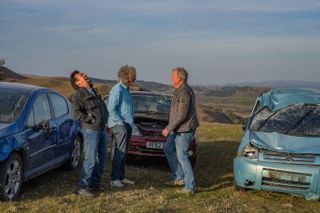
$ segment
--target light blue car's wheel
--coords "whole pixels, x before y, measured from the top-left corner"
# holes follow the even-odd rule
[[[242,187],[238,185],[234,182],[234,190],[237,191],[249,191],[250,189]]]
[[[1,169],[1,187],[2,185],[1,192],[1,199],[5,201],[11,200],[16,198],[19,194],[21,188],[22,182],[22,178],[23,168],[21,159],[19,155],[17,154],[12,154],[5,162],[2,166]]]

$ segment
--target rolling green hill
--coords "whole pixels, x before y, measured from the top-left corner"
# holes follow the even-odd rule
[[[243,123],[249,115],[249,114],[257,96],[270,89],[266,88],[254,87],[242,87],[232,86],[220,87],[212,86],[208,87],[200,86],[193,86],[197,101],[197,111],[200,121],[234,124]],[[28,77],[18,74],[5,67],[0,66],[0,81],[5,81],[16,82],[35,85],[54,89],[68,97],[74,92],[67,77],[49,77],[28,75]],[[171,86],[164,84],[153,82],[141,81],[137,81],[135,85],[130,89],[135,90],[144,90],[170,94],[173,91]],[[116,82],[115,80],[106,80],[95,78],[90,79],[95,83],[95,87],[98,89],[102,96],[105,96]]]

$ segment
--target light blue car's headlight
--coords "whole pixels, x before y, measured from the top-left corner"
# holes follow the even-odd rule
[[[135,136],[142,136],[142,134],[140,130],[135,126],[134,127],[132,130],[132,135]]]
[[[259,151],[258,148],[254,147],[249,144],[247,145],[246,145],[242,151],[240,156],[243,157],[250,159],[257,160],[258,158]]]

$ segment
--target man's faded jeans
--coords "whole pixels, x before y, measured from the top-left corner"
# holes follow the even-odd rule
[[[112,142],[112,164],[111,179],[112,181],[117,180],[121,180],[125,179],[125,170],[126,158],[128,151],[131,136],[132,130],[132,129],[129,124],[124,123],[126,124],[122,125],[117,125],[113,127],[112,128],[112,137],[113,141]]]
[[[87,129],[83,129],[84,143],[84,158],[83,165],[81,173],[79,185],[81,189],[86,189],[91,186],[100,186],[101,177],[102,177],[106,160],[107,160],[107,149],[108,139],[106,131],[102,131]]]
[[[169,166],[170,166],[172,178],[174,180],[184,179],[186,189],[194,191],[195,189],[195,181],[191,164],[188,153],[189,145],[196,131],[191,131],[191,132],[171,134],[168,137],[166,142],[164,146],[164,151],[166,155]]]

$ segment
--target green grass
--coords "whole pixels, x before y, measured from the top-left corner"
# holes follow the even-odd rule
[[[205,105],[210,106],[216,109],[219,109],[223,111],[232,111],[245,112],[249,113],[251,110],[254,104],[257,97],[255,96],[235,96],[219,97],[213,96],[215,97],[205,97],[201,96],[203,97],[198,97],[198,103],[205,103]]]
[[[136,181],[136,186],[119,189],[109,187],[111,165],[111,161],[107,162],[105,174],[102,183],[107,187],[107,191],[92,199],[84,198],[72,194],[73,187],[78,182],[80,170],[69,172],[58,169],[47,173],[25,183],[22,188],[22,195],[17,201],[9,202],[0,202],[0,212],[39,212],[43,213],[50,212],[70,212],[74,213],[81,212],[318,212],[320,208],[320,202],[308,202],[303,198],[286,194],[263,191],[254,191],[238,192],[233,190],[233,182],[232,163],[242,134],[241,126],[202,123],[198,130],[201,142],[198,147],[198,160],[195,169],[195,173],[197,185],[197,192],[193,195],[180,195],[176,193],[177,188],[167,188],[162,185],[169,177],[169,171],[165,159],[141,158],[128,158],[127,177]]]
[[[242,125],[218,124],[220,123],[210,123],[202,122],[197,130],[199,137],[200,141],[202,142],[223,141],[240,141],[241,138],[243,133],[242,132]]]

